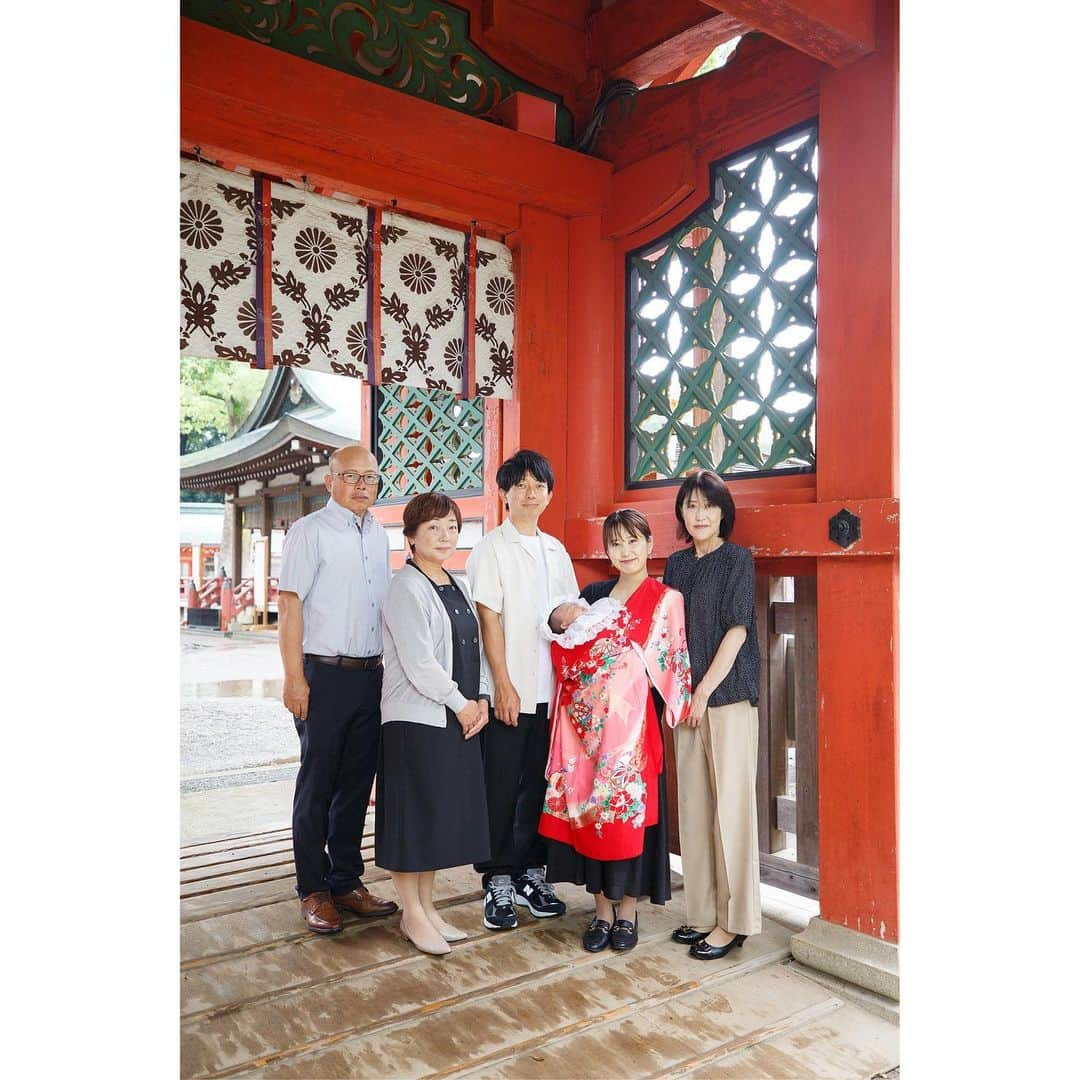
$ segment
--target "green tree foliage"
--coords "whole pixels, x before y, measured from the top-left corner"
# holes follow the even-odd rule
[[[727,41],[722,43],[714,48],[698,70],[694,77],[706,74],[725,65],[731,57],[741,40],[741,36],[737,36]]]
[[[269,373],[234,361],[186,358],[180,360],[180,453],[188,453],[208,447],[231,437],[247,416],[262,390]]]

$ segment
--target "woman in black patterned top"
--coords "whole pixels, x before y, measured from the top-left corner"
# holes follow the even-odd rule
[[[683,593],[693,692],[689,718],[675,730],[680,836],[688,923],[673,932],[673,940],[690,946],[690,955],[700,959],[721,958],[761,928],[756,798],[758,724],[757,713],[760,661],[755,612],[755,573],[752,552],[728,540],[735,523],[735,504],[723,480],[713,472],[704,470],[689,475],[678,490],[675,506],[679,537],[692,545],[669,556],[662,581]]]

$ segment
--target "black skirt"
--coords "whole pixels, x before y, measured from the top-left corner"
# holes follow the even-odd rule
[[[479,737],[466,741],[456,716],[448,708],[446,728],[396,721],[382,725],[379,755],[375,829],[375,865],[397,872],[422,872],[481,862],[490,858],[486,797]]]

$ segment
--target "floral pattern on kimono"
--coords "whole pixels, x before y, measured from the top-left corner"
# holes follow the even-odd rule
[[[568,648],[557,641],[551,645],[556,681],[547,772],[548,783],[539,831],[545,837],[567,843],[584,856],[600,861],[638,857],[643,849],[645,828],[658,822],[657,780],[663,764],[663,749],[651,690],[654,686],[664,700],[666,722],[673,728],[688,716],[691,692],[682,595],[648,577],[621,606],[607,599],[597,602],[613,605],[613,617],[603,621],[592,638]]]

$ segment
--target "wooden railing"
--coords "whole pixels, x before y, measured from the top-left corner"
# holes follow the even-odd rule
[[[784,578],[758,574],[756,588],[758,639],[762,662],[758,710],[759,726],[757,808],[761,881],[804,895],[818,897],[817,655],[817,601],[815,576]],[[676,768],[672,732],[664,725],[665,761],[669,816],[669,851],[680,853]]]
[[[757,794],[759,847],[762,881],[808,896],[818,896],[817,654],[817,599],[815,575],[781,578],[758,575],[756,593],[758,638],[762,659],[761,683],[758,709],[759,731]]]

